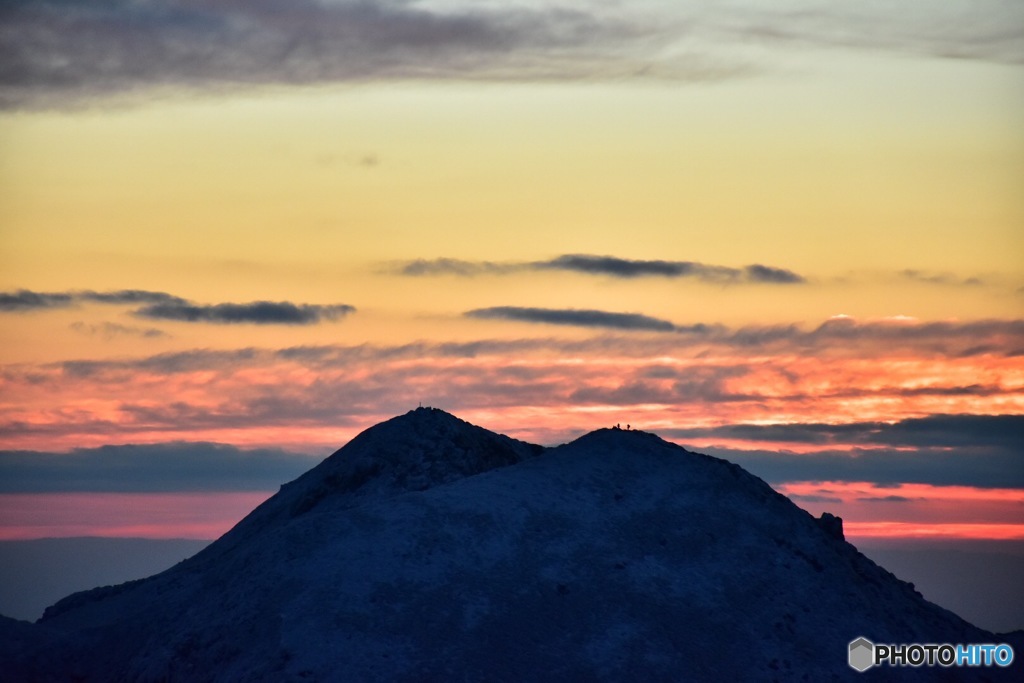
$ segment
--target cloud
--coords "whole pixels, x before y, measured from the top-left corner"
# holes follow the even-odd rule
[[[69,293],[42,293],[22,289],[14,292],[0,292],[0,312],[24,312],[66,307],[74,303],[75,297]]]
[[[849,458],[849,450],[955,448],[965,433],[1004,440],[985,447],[991,450],[1020,438],[999,421],[953,417],[888,425],[882,421],[939,413],[1024,413],[1023,359],[1002,353],[1021,344],[1012,320],[934,327],[921,322],[890,325],[913,333],[907,341],[892,340],[885,325],[843,339],[817,337],[795,325],[760,345],[750,345],[749,330],[737,341],[738,330],[713,325],[693,333],[591,327],[588,334],[560,339],[556,325],[539,328],[538,336],[397,344],[314,345],[279,348],[196,349],[133,357],[87,358],[45,364],[25,363],[0,365],[0,381],[6,401],[0,408],[0,438],[8,448],[47,450],[114,443],[183,439],[255,444],[337,444],[350,430],[405,411],[419,401],[472,415],[484,412],[513,433],[550,444],[555,435],[573,436],[598,426],[593,417],[615,413],[625,421],[669,434],[663,426],[700,425],[710,412],[732,430],[679,432],[678,438],[733,447],[735,441],[751,441],[750,447],[801,445],[798,450],[832,451]],[[986,340],[997,352],[961,357],[961,347]],[[781,421],[805,423],[789,429],[760,423]],[[965,445],[977,454],[983,447],[972,440]],[[859,426],[835,425],[858,418]]]
[[[903,350],[918,354],[962,357],[993,354],[1009,357],[1020,355],[1024,342],[1024,320],[992,320],[927,322],[912,320],[876,320],[860,321],[847,317],[828,320],[810,330],[797,325],[751,326],[732,328],[712,323],[677,326],[669,321],[636,314],[624,314],[595,311],[508,306],[470,310],[463,315],[471,317],[628,330],[640,329],[692,333],[688,341],[671,341],[671,348],[677,350],[687,343],[705,349],[710,346],[741,351],[754,351],[841,355],[885,354]],[[989,389],[980,384],[956,389],[955,393],[983,393]],[[645,347],[650,354],[671,350],[660,342],[650,342]],[[635,321],[616,318],[623,315],[640,317]],[[932,392],[935,387],[921,387],[919,391]]]
[[[524,270],[524,264],[505,264],[486,261],[470,261],[448,258],[428,259],[418,259],[399,265],[398,272],[403,275],[415,276],[457,275],[466,277],[487,274],[503,274]]]
[[[372,169],[378,166],[382,162],[376,153],[347,154],[323,153],[314,158],[317,165],[323,167],[331,167],[341,163],[366,170]]]
[[[810,350],[861,350],[889,345],[889,352],[900,348],[913,349],[920,353],[927,352],[963,356],[970,350],[986,354],[996,347],[1001,355],[1010,355],[1024,343],[1024,320],[993,320],[924,322],[913,320],[876,320],[860,321],[847,317],[829,319],[810,331],[794,325],[745,327],[723,334],[722,342],[732,346],[769,349],[785,347]]]
[[[932,415],[926,417],[905,419],[894,423],[866,422],[847,424],[786,424],[766,425],[738,424],[709,428],[665,430],[666,435],[684,442],[689,439],[705,440],[718,438],[759,443],[773,442],[822,446],[821,450],[799,453],[714,447],[699,449],[736,462],[770,482],[791,481],[866,481],[882,484],[915,483],[1003,488],[1024,487],[1024,415]]]
[[[884,502],[905,503],[923,499],[919,498],[913,498],[897,495],[888,495],[886,496],[862,496],[855,499],[858,502],[879,503]]]
[[[414,342],[405,344],[315,345],[268,349],[246,348],[227,350],[200,349],[115,360],[70,360],[42,367],[75,376],[96,376],[125,371],[172,373],[225,369],[292,361],[319,370],[429,358],[465,359],[515,357],[526,355],[560,357],[613,356],[632,359],[667,357],[684,358],[696,354],[711,359],[716,348],[735,366],[738,354],[747,351],[781,353],[788,366],[793,353],[809,356],[823,352],[830,362],[839,354],[876,360],[884,359],[888,352],[907,348],[916,355],[926,352],[936,358],[970,359],[962,354],[962,346],[991,337],[986,353],[999,362],[999,357],[1015,357],[1013,352],[1024,338],[1024,321],[992,320],[963,323],[916,323],[896,326],[853,323],[846,341],[837,336],[821,336],[813,329],[808,331],[796,326],[733,329],[716,325],[694,325],[688,328],[701,334],[673,336],[629,336],[607,335],[577,340],[546,337],[511,339],[481,339],[462,342]],[[689,368],[656,363],[642,367],[643,379],[690,379]],[[940,385],[908,389],[907,395],[924,393],[974,395],[987,393],[976,388],[951,390]],[[889,327],[908,335],[903,345]],[[8,377],[20,376],[20,371],[7,369]],[[831,424],[828,429],[846,429]]]
[[[72,293],[76,298],[83,301],[111,304],[182,304],[187,303],[185,299],[163,292],[140,290],[119,290],[107,292],[99,292],[88,290]]]
[[[1020,64],[1024,61],[1024,15],[1019,4],[1002,0],[949,0],[938,7],[929,0],[835,4],[804,0],[661,3],[607,3],[596,0],[567,0],[557,3],[441,2],[398,0],[295,0],[285,3],[267,1],[123,0],[12,0],[0,6],[0,108],[63,106],[103,96],[156,88],[210,91],[265,85],[298,85],[420,79],[528,81],[664,78],[695,82],[727,79],[763,70],[779,47],[841,48]]]
[[[721,7],[721,13],[714,17],[721,34],[770,47],[785,44],[790,46],[833,47],[878,52],[892,52],[942,58],[977,60],[1013,64],[1024,63],[1024,9],[1019,3],[1002,0],[950,0],[939,5],[927,0],[905,0],[897,4],[879,1],[852,3],[822,3],[811,0],[782,0],[771,4],[771,9],[753,0],[738,0]]]
[[[244,450],[229,445],[210,443],[172,442],[152,445],[103,446],[99,448],[77,449],[69,453],[57,453],[26,451],[0,451],[0,493],[84,492],[258,491],[272,490],[301,474],[317,463],[317,458],[271,448]]]
[[[148,338],[165,338],[170,336],[164,331],[154,328],[142,328],[107,322],[99,324],[89,324],[79,321],[71,324],[70,328],[77,332],[92,336],[102,336],[105,340],[120,336],[130,336]]]
[[[133,311],[133,315],[143,318],[184,322],[306,325],[327,321],[336,321],[356,311],[355,307],[344,304],[322,305],[261,301],[240,304],[230,303],[203,305],[163,292],[140,290],[122,290],[99,292],[89,290],[52,293],[42,293],[25,290],[18,290],[11,293],[0,293],[0,312],[18,312],[71,306],[79,301],[112,305],[143,305]],[[102,331],[107,334],[130,333],[137,329],[106,323]],[[154,337],[163,334],[156,330],[143,331],[142,336]],[[90,331],[85,326],[77,331]]]
[[[90,290],[81,290],[46,293],[20,289],[16,291],[0,293],[0,311],[24,311],[66,307],[83,302],[107,304],[141,304],[186,303],[185,299],[163,292],[140,290],[118,290],[106,292],[98,292]]]
[[[641,371],[638,378],[620,375],[618,382],[610,386],[607,382],[583,380],[576,385],[569,396],[570,405],[634,406],[655,404],[672,405],[701,404],[705,405],[756,401],[759,397],[754,394],[729,389],[730,382],[747,377],[753,369],[747,364],[735,362],[727,365],[703,365],[691,366],[671,377],[663,377],[661,381],[653,381],[647,377],[648,373]]]
[[[751,451],[711,447],[696,449],[734,462],[770,483],[793,481],[843,481],[885,484],[915,483],[939,486],[972,486],[982,488],[1024,488],[1024,469],[1020,449],[964,449],[926,448],[914,450],[874,449],[860,449],[852,451],[825,451],[801,454],[761,450]]]
[[[644,277],[689,278],[711,283],[724,284],[751,283],[791,284],[807,282],[803,276],[786,269],[755,264],[739,268],[705,264],[689,261],[624,259],[618,257],[581,254],[566,254],[547,260],[518,262],[469,261],[449,258],[419,259],[400,264],[397,268],[398,273],[409,276],[426,276],[453,275],[467,277],[483,275],[501,275],[532,271],[557,271],[629,279]]]
[[[893,447],[978,447],[1009,448],[1020,445],[1024,456],[1024,415],[931,415],[926,417],[905,419],[894,423],[878,422],[862,422],[843,424],[798,423],[762,425],[752,424],[737,424],[703,429],[673,430],[672,434],[680,438],[715,437],[762,442],[796,443],[820,445],[852,444],[866,446],[881,445]]]
[[[929,272],[912,269],[906,269],[898,273],[902,278],[916,282],[935,285],[976,287],[984,284],[984,280],[980,277],[974,276],[966,278],[962,278],[947,272]]]
[[[648,260],[632,260],[609,256],[600,256],[576,254],[558,256],[548,261],[533,262],[530,266],[537,269],[566,271],[625,278],[646,276],[681,277],[698,276],[713,280],[734,278],[740,272],[732,269],[684,261]]]
[[[758,264],[745,266],[744,272],[748,281],[764,283],[787,284],[802,283],[806,282],[805,278],[789,270],[785,269],[766,266]]]
[[[830,496],[807,494],[789,494],[788,497],[793,500],[802,503],[818,503],[837,504],[843,502],[841,498]]]
[[[688,332],[704,332],[703,326],[696,326],[692,328],[683,328],[665,320],[635,313],[621,313],[587,309],[553,309],[529,307],[499,306],[472,310],[463,314],[468,317],[482,319],[494,319],[555,325],[624,330],[671,332],[683,331]]]
[[[354,307],[347,305],[315,305],[303,304],[299,305],[288,302],[259,301],[245,304],[232,304],[200,305],[185,303],[163,303],[146,306],[135,311],[134,315],[145,318],[187,322],[234,324],[242,323],[304,325],[339,319],[355,311]]]
[[[638,13],[628,17],[585,3],[557,7],[448,2],[442,7],[404,0],[367,0],[341,1],[293,0],[287,3],[236,0],[208,3],[185,0],[96,0],[85,4],[58,0],[5,2],[2,11],[0,105],[8,107],[45,105],[160,86],[211,89],[278,84],[296,85],[406,79],[541,80],[629,75],[650,66],[651,44],[664,30]]]

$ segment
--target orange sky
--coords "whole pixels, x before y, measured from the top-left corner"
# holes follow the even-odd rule
[[[745,451],[820,454],[820,444],[726,431],[733,425],[867,425],[967,429],[957,416],[998,416],[1020,438],[1024,403],[1024,52],[997,29],[1023,19],[1018,8],[996,2],[807,8],[804,0],[786,0],[767,9],[756,3],[572,2],[575,13],[554,12],[552,3],[371,2],[383,19],[371,27],[351,6],[298,3],[279,13],[162,1],[103,13],[45,3],[5,11],[14,78],[0,87],[0,448],[55,453],[110,445],[209,442],[325,456],[364,427],[423,403],[517,437],[550,445],[620,421],[743,461]],[[927,503],[860,504],[845,494],[833,501],[857,534],[919,535],[921,523],[953,536],[1019,537],[1020,500],[987,496],[1021,486],[1020,445],[969,432],[942,431],[965,452],[941,482],[927,483],[928,459],[914,460]],[[830,435],[828,452],[874,450],[931,457],[934,443],[850,440]],[[985,486],[947,506],[941,490],[971,481],[974,457],[990,458]],[[9,512],[23,503],[43,491],[11,485],[0,496]],[[94,527],[164,535],[153,520]],[[21,535],[34,523],[4,513],[2,533]],[[992,504],[1002,517],[976,520]],[[69,34],[51,9],[78,27]],[[375,42],[350,41],[372,28]],[[141,44],[131,27],[150,27]]]

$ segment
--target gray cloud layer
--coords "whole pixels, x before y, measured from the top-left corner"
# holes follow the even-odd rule
[[[698,80],[730,78],[762,67],[746,53],[750,45],[767,51],[779,46],[837,47],[1013,63],[1024,62],[1024,14],[1019,3],[1000,0],[948,0],[939,6],[928,0],[842,4],[805,0],[780,0],[769,5],[749,0],[695,0],[685,3],[606,3],[595,0],[563,0],[549,3],[451,2],[437,3],[402,0],[221,0],[213,3],[200,0],[90,0],[10,0],[0,5],[0,107],[51,106],[154,87],[215,89],[266,84],[313,84],[395,79],[547,80],[652,77]]]
[[[1024,470],[1021,453],[1010,449],[924,448],[910,451],[887,449],[857,449],[853,451],[823,451],[806,454],[766,451],[743,451],[721,448],[702,448],[701,451],[736,462],[749,471],[771,483],[794,481],[862,481],[885,485],[908,483],[969,486],[984,488],[1024,488]]]
[[[355,307],[344,304],[322,305],[261,301],[240,304],[228,303],[201,305],[167,293],[142,290],[119,290],[107,292],[83,291],[47,293],[18,290],[10,293],[0,293],[0,312],[25,312],[66,307],[82,302],[141,306],[133,311],[133,316],[150,319],[189,322],[232,324],[238,323],[304,325],[337,320],[355,311]],[[145,336],[160,336],[160,330],[150,330]],[[114,328],[107,328],[105,332],[114,332]],[[122,327],[120,333],[129,330]]]
[[[400,274],[414,276],[454,275],[458,276],[499,275],[528,271],[557,271],[628,279],[644,277],[689,278],[719,284],[753,283],[792,284],[806,282],[805,277],[786,269],[756,264],[736,268],[685,261],[625,259],[617,257],[580,254],[566,254],[547,260],[524,262],[467,261],[449,258],[419,259],[402,264],[397,268]]]
[[[905,483],[977,486],[987,488],[1024,488],[1024,416],[938,415],[891,424],[867,423],[848,425],[782,425],[765,427],[730,425],[710,430],[659,430],[660,435],[682,441],[702,434],[763,439],[767,436],[786,440],[813,439],[827,433],[829,445],[859,443],[881,447],[841,451],[830,448],[808,454],[760,450],[747,451],[719,448],[695,449],[730,459],[770,482],[805,481],[863,481],[886,485]],[[77,491],[82,492],[138,491],[143,492],[272,490],[314,466],[318,458],[277,449],[244,450],[221,444],[176,442],[154,445],[107,446],[62,453],[0,450],[0,493]],[[279,411],[296,396],[264,406],[268,411]]]
[[[712,437],[767,442],[776,441],[824,446],[821,451],[802,454],[761,450],[746,451],[724,448],[700,449],[736,462],[770,482],[797,481],[865,481],[880,484],[918,483],[937,485],[961,485],[991,488],[1024,488],[1024,415],[934,415],[923,418],[907,419],[893,424],[872,422],[847,424],[728,425],[709,429],[668,430],[667,435],[680,440]],[[858,446],[852,451],[835,450],[839,444]]]
[[[318,459],[277,449],[242,450],[229,445],[205,443],[165,443],[153,445],[126,445],[74,450],[70,453],[52,453],[25,451],[0,451],[0,493],[55,492],[129,492],[214,491],[273,491],[281,484],[293,479],[317,463]]]
[[[203,88],[261,84],[301,84],[411,78],[541,79],[623,73],[638,69],[637,61],[628,58],[625,47],[653,34],[636,22],[593,13],[585,7],[528,8],[478,4],[443,8],[402,0],[323,1],[223,0],[215,3],[196,0],[93,0],[87,3],[58,0],[7,1],[0,10],[0,65],[0,105],[11,107],[58,96],[83,97],[163,85]]]

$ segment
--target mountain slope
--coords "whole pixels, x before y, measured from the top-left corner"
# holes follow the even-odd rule
[[[822,524],[734,464],[690,452],[644,432],[602,429],[556,449],[540,449],[482,430],[439,411],[423,409],[372,428],[275,496],[201,554],[151,579],[71,596],[53,607],[36,626],[19,625],[17,648],[0,646],[1,676],[19,680],[235,681],[370,680],[809,680],[982,680],[1000,673],[989,670],[875,669],[860,675],[846,665],[847,643],[860,635],[877,642],[995,642],[993,637],[929,602],[843,541],[834,524]]]

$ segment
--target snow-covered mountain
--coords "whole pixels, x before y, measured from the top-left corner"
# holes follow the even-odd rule
[[[529,445],[469,424],[439,410],[422,408],[375,426],[275,495],[215,543],[185,562],[148,579],[71,595],[50,608],[37,624],[0,619],[0,680],[21,681],[664,681],[998,680],[1019,675],[1019,662],[1009,669],[872,669],[862,675],[847,666],[847,643],[860,636],[879,643],[993,643],[1001,640],[931,603],[845,542],[838,518],[815,519],[735,464],[683,449],[645,432],[604,428],[555,449]]]

